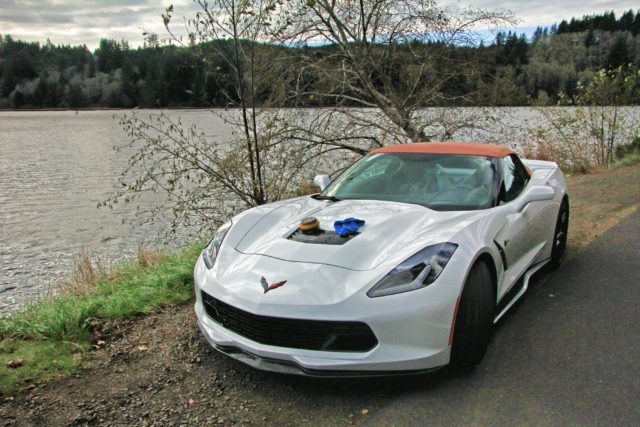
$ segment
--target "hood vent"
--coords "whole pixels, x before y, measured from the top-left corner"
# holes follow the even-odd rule
[[[332,230],[326,230],[318,229],[307,231],[303,231],[297,228],[293,233],[288,236],[287,239],[303,243],[321,244],[330,245],[341,245],[349,241],[358,235],[360,233],[356,233],[346,237],[342,237]]]

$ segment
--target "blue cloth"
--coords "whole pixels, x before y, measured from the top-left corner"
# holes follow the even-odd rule
[[[357,232],[357,231],[365,222],[364,220],[353,218],[347,218],[343,220],[336,220],[334,223],[334,228],[337,234],[342,237],[346,237]]]

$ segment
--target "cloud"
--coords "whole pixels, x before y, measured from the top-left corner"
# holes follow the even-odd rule
[[[638,1],[611,0],[566,0],[560,1],[538,0],[470,0],[467,2],[445,1],[444,3],[454,5],[467,4],[484,9],[505,9],[513,12],[518,19],[521,26],[528,26],[547,25],[560,22],[563,19],[568,19],[585,15],[601,13],[608,10],[614,10],[618,17],[620,13],[629,9],[638,9]]]
[[[194,16],[199,7],[191,0],[0,0],[0,31],[19,39],[44,42],[47,38],[56,44],[86,44],[91,50],[97,46],[101,38],[127,39],[133,47],[143,44],[142,29],[159,34],[161,38],[167,35],[162,23],[161,15],[168,4],[173,2],[175,18]],[[519,25],[523,28],[539,25],[548,25],[573,16],[579,16],[613,10],[617,13],[632,8],[637,8],[637,2],[616,0],[566,0],[553,2],[548,0],[472,0],[464,1],[444,0],[444,4],[463,6],[467,4],[486,9],[507,9],[512,11],[520,21]]]
[[[15,14],[2,15],[1,20],[9,23],[18,24],[58,24],[74,22],[73,16],[68,14],[49,14],[41,13],[30,15],[26,15],[19,13],[13,13]]]
[[[144,42],[143,31],[158,33],[160,37],[167,36],[162,21],[161,15],[168,4],[173,1],[175,17],[194,16],[198,6],[190,0],[47,0],[43,1],[25,0],[0,0],[0,31],[4,34],[9,34],[18,39],[43,42],[49,39],[55,44],[86,44],[91,50],[97,46],[101,38],[126,39],[134,46],[139,46]]]

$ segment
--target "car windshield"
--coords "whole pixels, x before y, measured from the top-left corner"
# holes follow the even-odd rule
[[[409,153],[380,153],[366,156],[351,166],[326,188],[320,196],[325,198],[344,199],[385,200],[422,205],[435,210],[467,210],[484,209],[493,206],[497,187],[497,163],[494,158],[479,156],[443,154]]]

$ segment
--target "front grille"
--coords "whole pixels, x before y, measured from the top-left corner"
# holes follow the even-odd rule
[[[207,315],[215,322],[232,331],[251,340],[262,344],[276,346],[301,349],[331,351],[356,352],[364,352],[373,348],[378,341],[368,325],[362,322],[344,321],[324,321],[282,318],[257,315],[238,309],[202,292],[202,298]]]

